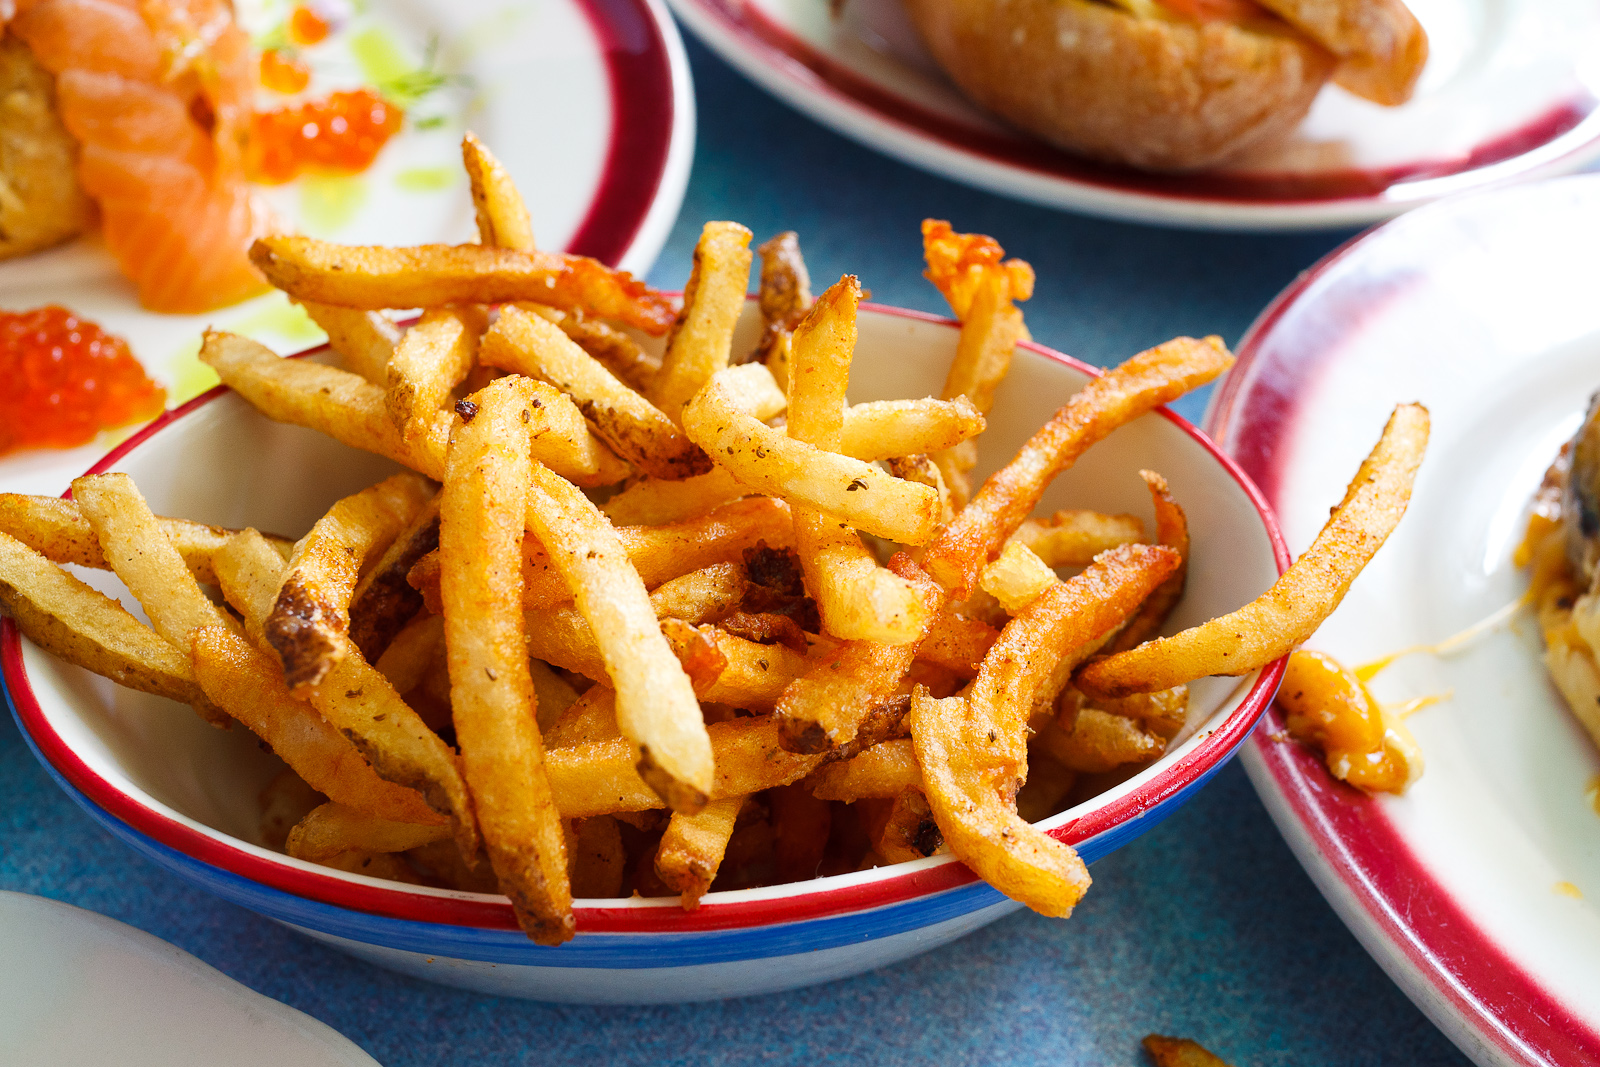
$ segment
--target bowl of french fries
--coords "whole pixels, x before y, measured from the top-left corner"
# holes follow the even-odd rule
[[[1066,918],[1091,885],[1087,864],[1162,820],[1228,759],[1273,697],[1286,652],[1313,630],[1381,540],[1390,463],[1381,443],[1315,547],[1294,568],[1259,493],[1207,438],[1162,405],[1223,373],[1233,360],[1217,339],[1174,339],[1103,373],[1029,341],[1021,310],[1034,276],[989,238],[924,224],[928,277],[950,301],[953,320],[871,305],[850,275],[814,297],[794,234],[763,243],[753,299],[751,232],[733,223],[707,224],[681,298],[584,259],[537,250],[517,192],[484,147],[469,138],[463,149],[478,208],[479,243],[399,249],[269,237],[253,259],[330,334],[328,348],[286,359],[241,336],[208,332],[200,355],[225,384],[144,429],[55,499],[0,493],[0,658],[17,719],[54,778],[117,837],[170,870],[312,937],[407,974],[500,994],[581,1002],[640,1003],[765,993],[857,973],[938,946],[1022,906]]]

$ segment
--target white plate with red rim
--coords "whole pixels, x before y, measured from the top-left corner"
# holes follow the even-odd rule
[[[1410,5],[1430,34],[1432,53],[1413,101],[1396,109],[1381,108],[1329,85],[1296,133],[1207,174],[1151,175],[1081,160],[1012,130],[965,99],[927,53],[896,0],[849,0],[839,21],[830,18],[827,0],[670,0],[674,11],[693,32],[749,78],[816,120],[872,148],[952,179],[1041,204],[1124,220],[1220,229],[1283,230],[1365,225],[1449,194],[1510,182],[1569,173],[1600,154],[1600,10],[1586,0],[1414,0]]]
[[[352,176],[308,175],[282,186],[261,186],[276,212],[305,234],[340,242],[397,245],[476,240],[473,211],[458,144],[469,128],[505,163],[525,196],[540,246],[588,255],[642,275],[653,264],[677,216],[692,162],[695,116],[692,82],[681,39],[661,0],[555,0],[533,5],[507,0],[395,0],[379,4],[315,4],[320,9],[346,12],[327,42],[302,52],[314,71],[307,96],[436,72],[439,86],[409,107],[407,127],[384,148],[368,171]],[[58,303],[122,337],[176,405],[215,384],[215,376],[195,359],[201,330],[209,326],[245,333],[282,352],[299,350],[324,339],[314,325],[277,292],[204,315],[161,315],[144,310],[96,237],[90,235],[64,247],[0,264],[0,307],[10,311]],[[0,489],[55,493],[127,431],[69,451],[36,450],[0,457]],[[274,39],[296,0],[240,0],[238,17],[260,43]],[[261,91],[262,107],[290,99]]]
[[[0,663],[14,715],[35,753],[58,784],[121,841],[184,879],[363,958],[420,977],[497,994],[576,1002],[639,1003],[754,995],[856,974],[939,946],[1018,908],[949,855],[799,883],[708,894],[697,911],[685,914],[674,899],[579,900],[576,939],[556,949],[535,945],[519,931],[507,899],[383,881],[312,865],[271,851],[260,843],[258,791],[282,767],[243,730],[217,731],[189,711],[69,667],[20,638],[9,621],[0,620]],[[393,466],[304,429],[271,423],[234,395],[220,389],[163,418],[106,457],[95,469],[128,471],[158,512],[297,535],[339,497],[383,477]],[[1161,470],[1188,511],[1194,545],[1187,590],[1169,625],[1177,628],[1232,609],[1268,587],[1288,561],[1275,524],[1247,479],[1193,427],[1164,409],[1119,428],[1054,482],[1042,503],[1045,510],[1071,506],[1151,516],[1140,468]],[[1216,772],[1243,741],[1277,686],[1283,668],[1277,663],[1244,678],[1202,679],[1192,687],[1189,722],[1164,757],[1124,782],[1039,824],[1093,861],[1160,822]],[[929,395],[940,387],[960,333],[955,323],[930,316],[868,305],[863,310],[850,394],[855,401]],[[996,468],[1095,371],[1031,342],[1020,348],[979,445],[979,476]],[[754,347],[760,321],[752,300],[733,344],[736,352]],[[81,572],[110,595],[127,595],[109,575]]]
[[[1528,582],[1511,563],[1532,493],[1561,443],[1575,431],[1600,374],[1600,176],[1580,176],[1436,204],[1391,222],[1324,259],[1267,309],[1240,345],[1240,363],[1215,396],[1206,425],[1252,476],[1276,510],[1291,549],[1302,551],[1326,517],[1325,480],[1354,470],[1396,401],[1420,400],[1433,414],[1432,440],[1405,520],[1310,645],[1353,665],[1453,634],[1519,598]],[[1273,709],[1243,751],[1246,769],[1283,834],[1336,911],[1393,979],[1466,1054],[1485,1067],[1600,1063],[1600,756],[1544,674],[1537,623],[1527,612],[1451,655],[1409,655],[1378,675],[1372,689],[1385,703],[1450,693],[1408,720],[1425,753],[1427,772],[1404,797],[1369,798],[1331,779],[1310,752],[1282,739],[1282,716]]]

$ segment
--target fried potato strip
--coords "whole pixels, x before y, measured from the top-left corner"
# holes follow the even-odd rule
[[[1227,1063],[1193,1040],[1152,1034],[1142,1039],[1142,1045],[1151,1058],[1156,1067],[1230,1067]]]
[[[1046,519],[1029,519],[1023,522],[1007,542],[1022,544],[1052,568],[1086,566],[1099,552],[1122,545],[1145,540],[1144,523],[1135,515],[1114,515],[1082,510],[1061,510]]]
[[[1428,410],[1414,403],[1397,406],[1376,446],[1360,466],[1343,499],[1306,552],[1262,596],[1244,607],[1168,638],[1159,638],[1083,667],[1073,682],[1090,697],[1120,697],[1164,689],[1210,675],[1242,675],[1280,658],[1312,634],[1341,601],[1349,587],[1402,518],[1429,438]]]
[[[0,532],[9,535],[56,563],[70,563],[98,570],[110,569],[93,531],[76,502],[58,497],[0,493]],[[196,579],[204,584],[217,584],[211,558],[238,531],[179,519],[157,517],[157,523]],[[279,536],[263,535],[285,559],[292,551],[292,542]]]
[[[684,289],[683,305],[670,330],[662,365],[652,384],[648,399],[671,419],[679,420],[682,409],[710,378],[728,365],[734,328],[746,300],[751,262],[750,231],[736,222],[707,222],[696,245],[690,277]]]
[[[700,812],[690,815],[679,813],[673,815],[658,847],[655,863],[656,873],[667,886],[679,892],[684,910],[695,910],[715,879],[744,800],[739,796],[710,801]]]
[[[873,401],[852,405],[845,410],[840,443],[837,452],[868,462],[933,452],[954,447],[980,434],[986,426],[985,417],[963,395],[947,400],[928,398],[907,400]]]
[[[508,171],[480,140],[469,130],[462,140],[463,164],[468,176],[480,242],[485,245],[530,252],[536,249],[534,234],[528,210]]]
[[[376,817],[329,801],[315,808],[290,830],[285,844],[288,855],[310,862],[321,863],[347,852],[378,854],[399,853],[445,839],[450,835],[446,827],[397,822]]]
[[[430,433],[440,407],[476,364],[480,337],[488,325],[482,307],[465,304],[426,310],[395,347],[386,372],[386,406],[391,421],[407,440],[423,437]]]
[[[1154,471],[1140,470],[1140,474],[1150,491],[1156,516],[1156,541],[1179,552],[1181,564],[1166,581],[1146,600],[1137,613],[1106,647],[1108,654],[1131,649],[1156,634],[1182,595],[1186,582],[1190,542],[1186,514],[1174,498],[1164,477]]]
[[[620,321],[650,334],[662,334],[672,322],[672,307],[664,296],[625,272],[615,270],[586,257],[474,245],[427,245],[412,247],[345,246],[299,236],[269,236],[257,240],[249,252],[252,262],[273,285],[297,299],[360,309],[436,307],[455,303],[529,301],[577,310]]]
[[[376,385],[386,385],[388,363],[401,339],[403,331],[378,311],[364,311],[307,301],[297,301],[312,321],[327,334],[329,347],[342,357],[345,369]]]
[[[453,715],[461,757],[490,861],[526,932],[541,944],[560,944],[574,934],[564,832],[551,792],[522,635],[520,559],[533,466],[523,420],[533,418],[527,380],[512,376],[495,381],[475,395],[475,414],[457,430],[450,447],[441,505],[441,582]]]
[[[1233,364],[1233,357],[1216,337],[1200,340],[1178,338],[1140,354],[1090,382],[1036,432],[1012,461],[989,478],[969,503],[929,547],[923,565],[959,600],[971,595],[982,567],[1035,509],[1047,485],[1090,446],[1124,424],[1216,377]]]

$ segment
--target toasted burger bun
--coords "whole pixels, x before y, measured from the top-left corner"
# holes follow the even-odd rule
[[[1213,166],[1256,141],[1296,126],[1337,64],[1334,55],[1290,27],[1268,18],[1251,25],[1141,17],[1093,0],[904,0],[907,11],[935,58],[966,93],[998,115],[1056,145],[1095,158],[1152,170],[1181,171]]]
[[[1257,0],[1330,51],[1341,60],[1333,78],[1338,85],[1359,96],[1389,107],[1408,101],[1430,51],[1424,29],[1401,0]]]
[[[0,260],[23,255],[63,242],[83,231],[93,219],[93,206],[77,181],[76,143],[66,131],[55,109],[54,78],[37,63],[30,50],[9,34],[0,39]]]

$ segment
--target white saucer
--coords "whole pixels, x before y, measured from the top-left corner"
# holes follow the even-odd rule
[[[1397,401],[1421,401],[1433,414],[1432,438],[1406,518],[1333,616],[1307,644],[1354,665],[1449,636],[1519,598],[1528,578],[1511,563],[1533,492],[1561,443],[1576,430],[1600,372],[1600,176],[1581,176],[1433,205],[1388,224],[1321,262],[1262,315],[1240,346],[1240,363],[1217,393],[1207,424],[1220,445],[1242,463],[1276,509],[1291,551],[1304,551]],[[1286,839],[1336,911],[1393,979],[1465,1053],[1484,1066],[1600,1064],[1600,809],[1600,756],[1544,673],[1538,623],[1525,612],[1519,621],[1446,656],[1417,655],[1400,660],[1373,681],[1374,694],[1386,703],[1450,693],[1408,719],[1425,753],[1427,772],[1405,797],[1371,799],[1333,780],[1307,749],[1283,740],[1281,714],[1272,710],[1241,753],[1246,769]]]
[[[1413,101],[1396,109],[1381,108],[1329,86],[1291,140],[1253,150],[1249,157],[1205,175],[1156,176],[1085,162],[1011,130],[967,102],[926,53],[897,0],[848,0],[841,20],[831,21],[826,0],[670,0],[675,13],[704,41],[753,81],[818,121],[873,148],[952,179],[1041,204],[1127,220],[1221,229],[1274,230],[1362,225],[1388,217],[1450,193],[1574,171],[1600,152],[1600,9],[1586,0],[1415,0],[1410,5],[1431,36],[1431,57]]]

